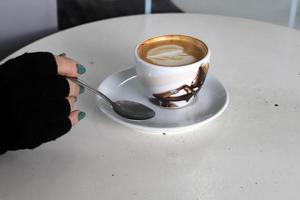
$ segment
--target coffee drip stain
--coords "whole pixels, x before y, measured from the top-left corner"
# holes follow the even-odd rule
[[[209,63],[205,63],[200,66],[196,76],[194,80],[192,81],[190,85],[183,85],[175,89],[167,91],[166,92],[153,94],[154,98],[150,98],[150,101],[156,105],[158,105],[164,107],[172,107],[174,108],[178,106],[173,102],[183,101],[187,102],[200,91],[201,88],[204,83],[208,71],[209,65]],[[180,91],[183,91],[187,94],[176,96]]]

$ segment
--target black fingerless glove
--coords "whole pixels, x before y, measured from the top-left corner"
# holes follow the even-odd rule
[[[1,108],[0,121],[1,126],[0,133],[0,154],[8,150],[29,149],[35,148],[43,143],[54,140],[67,132],[71,129],[71,122],[68,117],[70,110],[70,106],[68,102],[65,98],[69,93],[69,85],[65,77],[58,75],[56,62],[54,57],[51,53],[41,52],[36,53],[27,53],[14,59],[8,61],[0,66],[0,81],[1,91],[0,104]]]

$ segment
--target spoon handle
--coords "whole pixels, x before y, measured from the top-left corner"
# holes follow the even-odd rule
[[[112,105],[114,104],[114,102],[108,98],[108,97],[98,90],[88,85],[88,84],[81,80],[77,78],[67,78],[74,82],[84,87],[95,94],[101,97]]]
[[[77,78],[73,78],[69,77],[71,78],[67,78],[74,82],[86,88],[95,94],[101,97],[105,100],[110,103],[111,106],[115,105],[113,104],[115,103],[111,100],[105,95],[96,89],[88,85],[88,84],[81,80]],[[61,53],[59,56],[65,57],[66,55],[66,53]]]

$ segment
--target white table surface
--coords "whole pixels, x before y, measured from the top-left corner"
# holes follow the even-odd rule
[[[217,16],[190,14],[163,14],[161,15],[134,16],[105,20],[70,29],[40,40],[16,52],[12,57],[27,51],[50,51],[58,54],[64,52],[81,62],[87,69],[87,73],[81,77],[96,88],[104,78],[117,71],[134,66],[134,47],[140,41],[151,36],[172,33],[186,34],[198,37],[207,42],[212,52],[210,73],[214,74],[228,89],[230,98],[229,106],[220,117],[192,132],[172,136],[168,135],[152,135],[139,133],[116,123],[100,112],[96,106],[95,96],[87,92],[79,98],[77,107],[87,113],[87,117],[68,134],[55,141],[44,145],[32,151],[27,150],[7,153],[0,157],[0,200],[7,200],[64,200],[68,199],[111,200],[120,199],[137,200],[194,200],[211,199],[218,200],[299,199],[300,173],[300,32],[276,25],[243,19]]]

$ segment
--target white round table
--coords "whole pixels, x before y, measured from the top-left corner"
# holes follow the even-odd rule
[[[220,80],[228,90],[230,98],[228,107],[220,117],[191,132],[174,135],[153,135],[136,132],[111,120],[97,108],[95,96],[87,92],[79,97],[77,107],[87,113],[87,117],[66,135],[53,142],[47,143],[32,151],[28,150],[6,153],[0,157],[0,200],[7,200],[63,200],[67,199],[112,200],[118,199],[139,200],[197,200],[203,199],[224,200],[240,199],[238,200],[297,199],[299,195],[300,173],[300,32],[276,25],[243,19],[220,16],[189,14],[161,14],[157,15],[145,15],[117,18],[91,23],[60,32],[40,40],[14,53],[11,58],[27,51],[50,51],[57,54],[64,52],[81,62],[88,69],[82,79],[97,87],[104,78],[117,71],[134,66],[134,48],[137,43],[151,36],[172,33],[192,35],[206,41],[212,52],[210,72]]]

